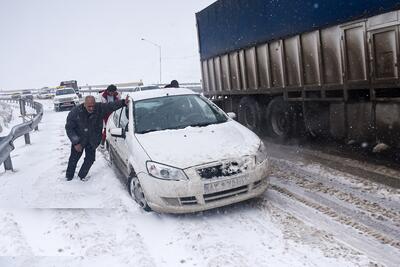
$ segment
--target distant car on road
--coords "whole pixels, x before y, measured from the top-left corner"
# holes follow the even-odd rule
[[[11,95],[11,99],[20,99],[21,95],[21,93],[14,93]]]
[[[70,108],[80,104],[79,99],[79,98],[73,88],[62,88],[56,90],[55,95],[53,99],[54,107],[55,111],[59,111],[64,108]]]
[[[160,87],[156,85],[148,85],[146,86],[139,86],[134,88],[133,92],[144,91],[158,89],[160,89]]]
[[[114,112],[108,121],[107,128],[107,146],[111,161],[127,176],[129,192],[138,204],[146,211],[154,210],[160,212],[180,213],[193,212],[219,207],[259,196],[267,189],[269,178],[269,171],[267,152],[263,143],[257,135],[234,120],[235,113],[226,114],[213,103],[191,90],[180,88],[167,88],[130,93],[131,100],[129,106]]]
[[[31,91],[32,90],[23,90],[20,96],[22,99],[26,99],[33,100],[33,95]]]
[[[44,89],[41,89],[38,94],[37,97],[39,99],[49,99],[53,97],[54,97],[54,95],[51,91],[51,89],[47,89],[48,88]]]

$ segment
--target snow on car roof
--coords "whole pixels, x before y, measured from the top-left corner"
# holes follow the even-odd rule
[[[197,94],[199,94],[189,89],[183,88],[161,88],[163,89],[158,89],[142,91],[134,92],[129,93],[129,96],[135,101],[143,100],[144,99],[148,99],[167,96],[180,95]]]

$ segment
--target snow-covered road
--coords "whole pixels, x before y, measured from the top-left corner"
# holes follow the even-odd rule
[[[64,129],[67,112],[54,112],[50,101],[43,100],[45,112],[38,132],[31,134],[31,145],[26,146],[21,138],[16,142],[12,157],[15,172],[0,172],[0,266],[259,266],[372,266],[376,265],[400,266],[400,219],[399,190],[362,180],[357,177],[295,157],[284,159],[278,153],[274,155],[274,173],[271,187],[261,198],[218,209],[194,214],[176,215],[149,213],[141,211],[129,195],[118,172],[109,166],[106,153],[98,151],[96,161],[90,172],[91,179],[87,182],[75,180],[68,182],[64,179],[70,148],[70,144]]]

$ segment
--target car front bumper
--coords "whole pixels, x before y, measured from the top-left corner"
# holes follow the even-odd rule
[[[79,105],[79,101],[69,101],[65,102],[60,102],[54,103],[54,107],[56,108],[71,107]]]
[[[152,209],[157,212],[176,213],[185,213],[196,212],[215,208],[239,202],[259,196],[265,192],[269,184],[270,169],[268,163],[268,159],[257,166],[251,171],[245,173],[227,177],[214,179],[203,179],[199,176],[195,174],[195,169],[187,169],[185,171],[191,179],[183,181],[174,181],[157,179],[147,174],[143,173],[137,174],[145,194],[147,202]],[[218,185],[223,184],[228,187],[217,188],[213,188],[214,183]]]

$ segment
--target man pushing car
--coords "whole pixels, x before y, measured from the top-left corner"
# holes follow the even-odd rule
[[[71,147],[71,151],[66,172],[66,179],[69,181],[73,179],[77,164],[84,151],[85,151],[85,156],[84,161],[79,171],[78,176],[82,181],[86,181],[88,172],[95,160],[95,152],[100,143],[102,138],[103,122],[103,118],[108,114],[129,104],[128,95],[125,100],[119,100],[115,102],[105,103],[96,103],[93,96],[85,96],[85,102],[73,108],[69,113],[67,117],[67,121],[65,126],[67,134],[72,144]]]

